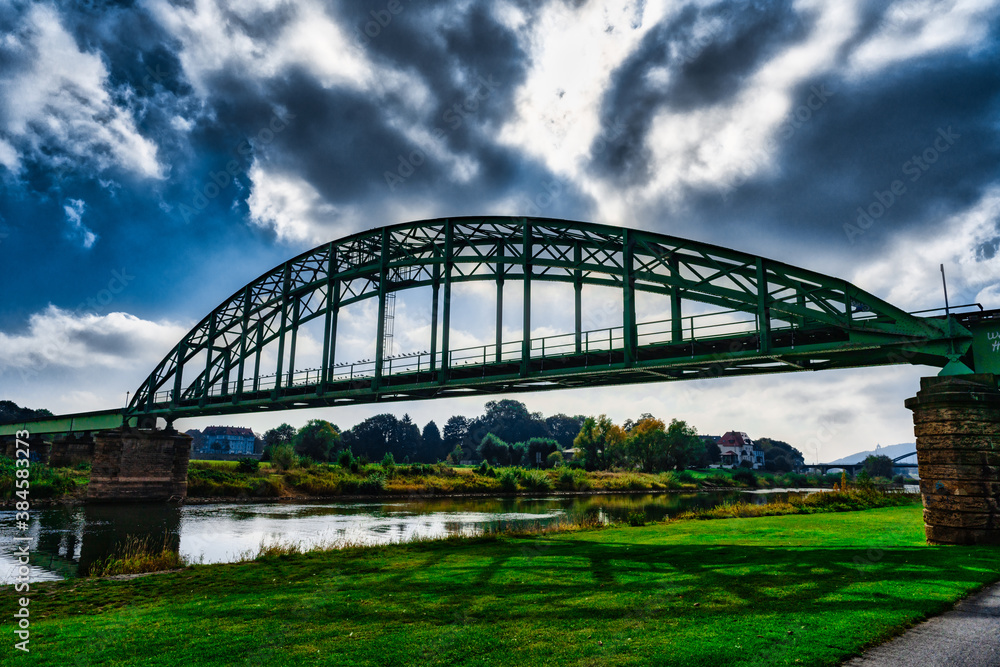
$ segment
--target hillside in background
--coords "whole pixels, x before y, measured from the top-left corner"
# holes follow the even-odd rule
[[[916,447],[914,443],[904,443],[887,446],[879,446],[874,450],[865,451],[852,454],[842,458],[829,462],[836,464],[851,464],[863,462],[868,455],[884,455],[892,459],[905,454],[913,452],[914,456],[902,460],[901,463],[916,463]]]
[[[52,413],[46,409],[31,409],[26,407],[22,407],[11,401],[3,399],[0,403],[0,424],[4,424],[22,422],[39,417],[52,416]]]

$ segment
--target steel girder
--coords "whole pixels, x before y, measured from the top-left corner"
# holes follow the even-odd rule
[[[385,400],[406,400],[472,393],[489,393],[905,363],[944,366],[968,353],[970,333],[954,320],[913,316],[845,281],[739,251],[636,229],[552,219],[493,217],[469,217],[412,222],[374,229],[321,245],[270,270],[232,295],[185,335],[135,392],[127,413],[174,417]],[[416,366],[394,369],[384,353],[384,316],[387,294],[418,287],[432,288],[431,351]],[[456,366],[450,340],[452,284],[489,280],[497,283],[497,343],[483,346],[482,360]],[[375,360],[361,377],[341,377],[334,367],[338,314],[341,308],[368,299],[378,299],[379,311]],[[570,283],[575,291],[572,343],[547,356],[544,339],[531,340],[531,285],[537,281]],[[590,345],[591,332],[581,332],[584,284],[622,290],[621,332],[609,331],[607,347],[595,352]],[[524,296],[520,351],[513,360],[501,340],[503,284],[521,280]],[[294,366],[298,328],[320,317],[324,325],[322,367],[303,381]],[[671,315],[653,341],[641,341],[635,298],[638,291],[669,297]],[[744,331],[712,332],[694,322],[710,310],[750,317]],[[260,375],[261,351],[276,341],[278,347],[275,380],[264,384]]]

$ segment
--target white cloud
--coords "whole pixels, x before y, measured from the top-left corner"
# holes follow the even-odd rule
[[[292,6],[268,0],[252,0],[230,3],[226,10],[237,18],[248,23],[262,20],[267,12],[288,10],[294,13],[273,39],[267,40],[246,33],[212,0],[197,0],[189,6],[180,6],[160,0],[155,0],[150,5],[152,12],[179,41],[182,46],[178,54],[186,73],[201,97],[208,97],[211,92],[210,76],[222,69],[234,68],[246,79],[275,77],[294,67],[301,67],[313,74],[322,85],[360,88],[372,85],[377,81],[371,66],[353,43],[353,38],[327,15],[320,2],[300,2]]]
[[[551,170],[567,178],[599,204],[594,216],[599,221],[615,222],[635,217],[636,211],[657,204],[680,205],[690,188],[715,188],[724,191],[749,179],[778,169],[776,145],[794,114],[804,110],[812,114],[824,113],[812,98],[796,99],[793,93],[806,81],[841,75],[842,51],[848,46],[852,76],[870,76],[876,71],[947,48],[976,48],[986,35],[988,23],[981,18],[996,4],[982,1],[908,2],[889,14],[895,19],[862,44],[851,45],[860,25],[861,2],[828,3],[817,0],[800,0],[794,7],[799,14],[816,16],[812,29],[804,38],[784,47],[749,75],[742,88],[719,104],[689,110],[662,110],[654,117],[646,145],[651,154],[650,182],[629,187],[607,181],[584,170],[590,147],[608,128],[600,126],[598,113],[613,72],[638,48],[649,25],[669,19],[678,6],[649,2],[643,27],[633,30],[624,24],[628,10],[609,0],[576,7],[563,3],[551,3],[525,36],[531,69],[517,96],[518,115],[504,127],[500,139],[545,163]],[[722,34],[718,17],[700,17],[692,32],[700,44]],[[665,86],[676,73],[674,65],[646,73]],[[918,25],[916,39],[908,33]]]
[[[86,205],[84,201],[79,199],[68,199],[63,208],[69,225],[70,233],[71,237],[79,239],[82,246],[86,249],[92,248],[98,237],[87,226],[83,224],[82,219]]]
[[[934,52],[955,49],[976,49],[989,33],[989,17],[997,11],[994,3],[974,0],[909,0],[889,6],[882,24],[873,36],[860,45],[851,56],[850,63],[855,72],[861,75],[909,59],[926,55]]]
[[[252,186],[247,200],[251,223],[261,228],[273,230],[280,241],[294,245],[310,246],[336,239],[351,233],[393,223],[429,218],[433,215],[435,203],[429,200],[393,198],[356,205],[333,205],[310,183],[300,176],[275,169],[256,158],[248,173]]]
[[[582,167],[594,138],[610,130],[601,126],[599,114],[601,100],[606,91],[613,72],[639,44],[651,25],[674,11],[662,2],[650,2],[644,12],[654,18],[638,26],[643,12],[631,4],[606,0],[577,7],[569,3],[548,3],[523,39],[530,66],[526,79],[516,95],[516,116],[503,127],[499,140],[543,162],[554,172],[571,178],[590,194],[603,194],[598,183],[583,176]],[[604,212],[598,219],[612,220],[617,218]]]
[[[48,308],[29,317],[27,330],[22,333],[11,334],[0,332],[0,372],[14,370],[27,377],[34,376],[48,368],[107,369],[136,368],[149,370],[178,342],[188,329],[175,323],[144,320],[126,313],[115,312],[104,315],[66,311],[50,304]]]
[[[976,251],[983,242],[997,241],[1000,236],[1000,184],[987,191],[979,201],[968,209],[950,216],[930,231],[917,231],[899,235],[887,241],[887,251],[867,265],[858,268],[851,282],[902,308],[912,310],[944,306],[944,301],[939,266],[945,264],[951,302],[987,299],[983,304],[986,309],[1000,307],[1000,300],[995,298],[1000,284],[1000,261],[994,256],[987,258]]]
[[[330,229],[339,218],[338,209],[325,201],[312,185],[297,175],[287,174],[265,169],[256,159],[247,173],[253,185],[247,201],[251,222],[261,227],[273,229],[279,240],[292,243],[320,241],[322,235],[321,229]]]
[[[27,20],[16,40],[4,43],[32,65],[21,69],[13,68],[0,76],[0,131],[5,135],[0,142],[0,163],[16,173],[20,169],[23,157],[27,156],[47,162],[54,168],[79,163],[89,163],[102,170],[114,166],[151,178],[163,178],[165,168],[158,163],[156,146],[140,134],[129,110],[116,104],[107,92],[108,72],[99,54],[81,52],[73,38],[63,27],[55,10],[47,5],[35,5],[27,12]]]

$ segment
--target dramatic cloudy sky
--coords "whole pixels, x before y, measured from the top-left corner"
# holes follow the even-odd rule
[[[13,1],[0,4],[0,398],[59,412],[117,407],[189,327],[240,286],[294,254],[351,232],[405,220],[464,214],[537,214],[644,228],[726,245],[840,276],[909,310],[942,305],[938,264],[946,264],[952,301],[1000,307],[1000,3],[971,0],[708,2],[589,0],[341,0],[211,0],[61,3]],[[735,429],[784,439],[823,459],[876,445],[913,441],[904,400],[932,368],[892,368],[533,395],[524,399],[534,411],[609,414],[619,420],[646,412],[687,419],[705,434]],[[454,400],[392,406],[423,421],[480,412],[481,401]],[[379,410],[367,408],[281,414],[294,424],[322,415],[346,427]],[[882,215],[858,227],[857,215],[898,179],[906,186]],[[218,420],[267,428],[263,417]]]

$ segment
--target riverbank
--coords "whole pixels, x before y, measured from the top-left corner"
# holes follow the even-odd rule
[[[363,498],[513,496],[531,494],[572,494],[718,490],[746,490],[776,488],[830,488],[841,479],[839,475],[752,472],[747,470],[693,470],[646,473],[634,471],[587,471],[565,466],[547,469],[527,469],[519,467],[457,466],[442,464],[367,464],[344,467],[334,463],[310,465],[284,471],[264,462],[257,470],[244,470],[235,462],[193,461],[189,469],[188,499],[197,502],[197,498],[260,497],[347,499]]]
[[[511,497],[548,494],[577,495],[678,491],[682,492],[814,488],[830,488],[841,479],[839,475],[812,475],[723,469],[672,471],[653,473],[630,471],[587,471],[566,466],[544,470],[517,467],[457,466],[442,464],[354,464],[348,467],[333,463],[314,463],[289,469],[281,469],[269,463],[241,463],[233,461],[192,461],[189,467],[187,504],[311,500],[412,499],[416,498]],[[72,468],[56,468],[35,464],[32,468],[32,504],[36,507],[80,504],[86,502],[90,465],[81,464]],[[11,508],[15,501],[12,475],[0,479],[0,508]]]
[[[77,580],[32,585],[32,655],[6,649],[5,665],[65,665],[81,659],[92,664],[197,665],[268,664],[310,665],[455,664],[611,664],[740,665],[789,664],[834,665],[930,615],[946,610],[956,599],[1000,578],[995,548],[927,546],[919,504],[868,511],[709,521],[678,521],[635,528],[619,527],[534,536],[452,539],[380,547],[267,557],[249,563],[190,567],[182,571],[125,581]],[[14,599],[0,599],[0,614],[11,619]]]

